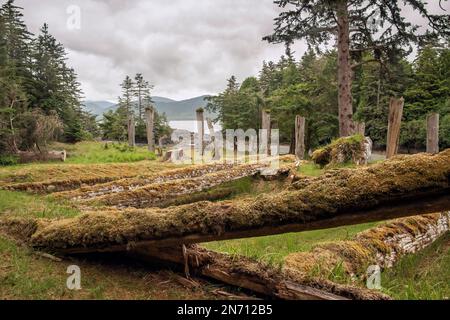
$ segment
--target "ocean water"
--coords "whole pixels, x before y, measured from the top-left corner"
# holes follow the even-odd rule
[[[169,121],[169,123],[170,127],[174,129],[187,130],[191,132],[198,133],[197,122],[198,121],[192,120],[179,120],[177,121]],[[214,124],[214,128],[215,132],[221,131],[222,129],[221,125],[219,124]],[[205,130],[205,134],[209,134],[209,130],[206,121],[205,122],[204,126]]]

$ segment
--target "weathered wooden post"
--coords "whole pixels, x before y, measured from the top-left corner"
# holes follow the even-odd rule
[[[150,106],[145,109],[146,121],[147,137],[148,145],[148,149],[151,153],[155,151],[154,126],[154,119],[155,113],[154,108]]]
[[[200,150],[200,155],[203,156],[204,154],[204,137],[205,133],[204,126],[204,109],[202,108],[200,108],[196,110],[197,125],[198,131],[199,140]]]
[[[131,113],[128,117],[128,142],[130,147],[135,147],[135,126],[134,115],[132,114]]]
[[[439,153],[439,114],[437,113],[431,113],[427,118],[427,153],[429,153],[434,154]]]
[[[365,136],[365,132],[366,126],[364,122],[360,122],[356,121],[354,123],[355,133],[360,135]]]
[[[306,120],[305,118],[298,115],[297,115],[295,119],[295,153],[296,157],[299,161],[304,159],[305,149],[305,128]]]
[[[216,160],[220,158],[220,154],[217,152],[217,143],[215,137],[215,132],[212,120],[209,118],[206,119],[211,141],[213,145],[213,151],[212,156],[214,160]]]
[[[270,147],[271,127],[271,116],[269,111],[267,110],[262,110],[262,128],[264,133],[263,136],[266,135],[266,137],[262,138],[262,142],[265,144],[261,146],[263,150],[269,156],[271,152]]]
[[[401,123],[402,115],[403,115],[404,99],[391,98],[390,102],[388,124],[387,145],[386,154],[386,158],[388,159],[395,155],[398,151],[400,134]]]

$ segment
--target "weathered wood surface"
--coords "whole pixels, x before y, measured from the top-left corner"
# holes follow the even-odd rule
[[[312,280],[302,279],[295,276],[242,256],[236,257],[207,250],[194,245],[187,247],[183,245],[178,247],[160,248],[143,248],[130,250],[129,255],[151,262],[159,261],[175,263],[183,267],[187,277],[194,275],[199,275],[248,290],[255,293],[274,298],[289,300],[337,300],[360,299],[388,299],[385,295],[362,289],[335,284],[325,281]]]
[[[431,113],[427,118],[427,153],[430,153],[435,154],[439,152],[439,114],[437,113]]]
[[[120,211],[99,211],[85,214],[72,219],[60,220],[38,229],[32,238],[33,246],[68,252],[99,251],[117,251],[138,245],[147,246],[172,246],[182,243],[186,244],[228,239],[261,236],[334,227],[442,211],[450,209],[450,148],[436,155],[422,154],[411,156],[396,157],[391,160],[368,167],[349,170],[334,171],[317,178],[309,179],[307,183],[297,181],[290,190],[237,201],[203,202],[163,209],[131,209]]]
[[[199,146],[199,150],[200,156],[203,156],[204,154],[204,148],[205,144],[204,139],[205,135],[204,120],[204,110],[201,108],[196,110],[197,127],[198,131]]]
[[[394,156],[398,151],[399,144],[401,123],[403,113],[404,101],[403,97],[399,99],[391,98],[390,102],[389,111],[388,126],[387,143],[386,158],[388,159]]]
[[[306,119],[303,117],[297,115],[295,121],[295,153],[296,157],[299,161],[304,159],[305,151],[305,131]]]
[[[135,147],[135,120],[133,115],[132,114],[128,116],[128,122],[127,126],[128,132],[128,142],[130,147]]]
[[[146,123],[147,137],[148,145],[148,149],[150,152],[154,152],[155,150],[154,126],[154,120],[155,114],[154,109],[153,107],[149,107],[145,109]]]
[[[19,157],[19,162],[22,163],[27,163],[37,161],[58,161],[65,162],[67,155],[66,151],[64,150],[62,151],[46,151],[42,152],[24,151],[19,151],[18,155]]]
[[[266,110],[262,110],[262,135],[264,136],[260,137],[261,142],[259,147],[263,150],[260,150],[260,154],[265,154],[270,155],[270,147],[271,127],[271,117],[270,112]]]

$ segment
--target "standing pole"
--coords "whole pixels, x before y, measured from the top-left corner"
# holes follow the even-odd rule
[[[305,118],[298,115],[297,115],[295,119],[295,153],[296,157],[299,161],[304,159],[305,149],[305,128],[306,120]]]
[[[135,147],[135,126],[134,115],[132,114],[131,113],[128,117],[128,142],[130,147]]]
[[[398,152],[400,133],[402,114],[403,116],[404,99],[391,98],[389,110],[387,142],[386,157],[388,159],[394,156]]]
[[[270,155],[270,146],[271,126],[271,117],[270,113],[266,110],[262,110],[262,124],[263,134],[262,145],[262,151],[268,155]]]
[[[199,138],[200,151],[200,155],[203,156],[204,154],[204,137],[205,133],[204,124],[204,109],[202,108],[200,108],[196,110],[197,125]]]
[[[439,114],[437,113],[431,113],[427,118],[427,153],[429,153],[434,154],[439,153]]]
[[[155,113],[154,108],[150,106],[145,109],[147,134],[148,148],[149,152],[154,152],[155,150],[154,128],[154,121]]]

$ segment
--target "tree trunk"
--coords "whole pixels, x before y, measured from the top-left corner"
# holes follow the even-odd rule
[[[437,113],[431,113],[427,118],[427,153],[430,153],[435,154],[439,152],[439,114]]]
[[[305,118],[300,116],[296,116],[295,123],[295,153],[296,157],[299,161],[304,159],[305,149]]]
[[[340,136],[343,137],[352,135],[353,129],[353,124],[352,119],[353,115],[352,98],[352,73],[350,61],[350,42],[349,19],[349,15],[346,0],[340,0],[337,6],[338,32],[338,100]]]
[[[147,108],[146,109],[146,115],[147,131],[148,149],[151,153],[155,151],[154,126],[154,109],[151,107]]]

